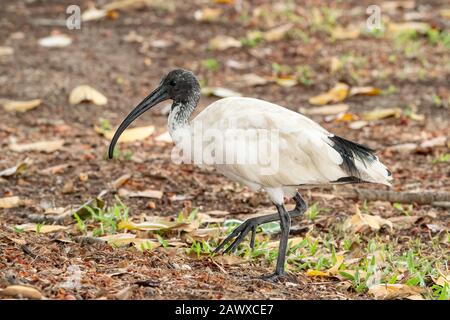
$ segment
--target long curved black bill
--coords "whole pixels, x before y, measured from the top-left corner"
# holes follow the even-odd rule
[[[161,86],[160,86],[150,94],[137,106],[133,109],[130,113],[123,121],[115,133],[110,144],[108,153],[109,159],[113,158],[114,149],[117,142],[120,136],[131,123],[137,118],[151,108],[157,104],[163,101],[168,99],[168,95],[165,89]]]

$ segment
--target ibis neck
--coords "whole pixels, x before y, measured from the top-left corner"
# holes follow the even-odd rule
[[[168,130],[171,135],[178,129],[189,125],[189,119],[192,113],[197,105],[199,99],[199,95],[194,95],[183,102],[174,101],[171,107],[168,120]]]

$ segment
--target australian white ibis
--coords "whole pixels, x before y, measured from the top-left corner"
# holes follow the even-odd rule
[[[250,247],[254,246],[256,229],[259,225],[280,219],[281,235],[275,272],[263,278],[274,281],[284,274],[284,269],[291,219],[305,213],[307,205],[298,192],[298,188],[311,186],[362,182],[388,184],[392,179],[390,171],[383,165],[369,148],[332,134],[307,117],[275,104],[254,98],[236,97],[220,99],[212,104],[190,121],[190,116],[196,107],[200,98],[200,85],[193,73],[182,69],[177,69],[168,73],[162,80],[159,86],[142,101],[123,121],[115,133],[109,148],[109,158],[112,158],[115,145],[121,134],[135,119],[160,102],[169,99],[173,100],[168,120],[168,130],[176,144],[184,153],[194,158],[206,149],[214,156],[228,152],[233,156],[209,163],[226,176],[247,186],[254,191],[265,190],[279,212],[272,214],[249,219],[236,228],[216,249],[216,254],[234,239],[224,252],[233,252],[249,232],[251,232]],[[275,141],[275,146],[262,161],[277,159],[276,164],[270,171],[259,161],[236,161],[236,156],[251,152],[250,158],[254,160],[256,154]],[[270,133],[262,137],[257,135],[248,135],[244,141],[227,144],[228,131],[235,132],[239,132],[238,136],[245,136],[245,132],[257,130]],[[296,205],[292,211],[287,211],[284,205],[284,198],[293,198]],[[218,132],[223,134],[221,143],[204,145]],[[185,143],[192,139],[202,143]],[[226,145],[226,151],[221,149]]]

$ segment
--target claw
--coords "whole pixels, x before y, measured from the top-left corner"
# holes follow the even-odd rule
[[[224,253],[230,253],[236,250],[238,246],[244,239],[247,234],[252,230],[252,237],[250,245],[253,250],[254,244],[254,240],[256,232],[256,228],[257,226],[251,218],[234,229],[231,234],[226,237],[214,251],[213,253],[218,253],[228,243],[234,238],[236,238],[227,249],[225,249]]]
[[[263,275],[261,278],[262,280],[270,282],[276,282],[280,280],[284,277],[285,277],[285,274],[281,273],[278,273],[277,272],[267,275]]]

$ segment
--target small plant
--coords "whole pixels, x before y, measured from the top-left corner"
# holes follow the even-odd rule
[[[95,224],[99,224],[92,230],[93,236],[103,236],[109,234],[114,234],[118,230],[118,226],[119,222],[127,222],[128,218],[129,208],[124,205],[118,198],[116,198],[118,202],[112,206],[105,208],[94,207],[86,206],[84,207],[89,214],[87,218],[83,220],[77,213],[74,213],[74,217],[77,223],[78,229],[84,233],[88,232],[87,231],[86,220],[91,219]]]
[[[78,228],[82,233],[86,233],[86,226],[84,222],[77,213],[74,213],[73,216],[76,221]]]
[[[429,28],[426,33],[427,40],[432,44],[435,45],[440,44],[446,48],[450,48],[450,33],[444,30],[440,31],[436,29],[430,28]]]
[[[278,76],[283,75],[289,74],[292,73],[292,69],[290,66],[278,64],[279,63],[272,63],[272,70],[274,74]]]
[[[252,31],[247,34],[247,37],[240,39],[242,46],[253,48],[255,47],[263,41],[263,36],[261,32],[259,31]]]
[[[99,119],[100,127],[101,129],[105,131],[108,131],[112,129],[112,127],[108,119],[102,118]]]
[[[159,243],[164,247],[162,248],[167,248],[169,245],[168,241],[163,238],[163,237],[158,234],[156,234],[157,239]]]
[[[308,66],[298,66],[297,69],[297,74],[298,82],[303,85],[307,86],[311,86],[314,83],[312,79],[312,72],[310,67]]]
[[[116,160],[131,161],[133,154],[132,150],[126,150],[122,153],[119,147],[115,147],[113,151],[113,159]],[[108,152],[106,151],[104,155],[104,159],[108,159]]]
[[[442,154],[437,157],[438,158],[433,159],[432,163],[434,164],[441,163],[445,163],[450,162],[450,153],[444,153],[446,154]]]
[[[126,161],[130,161],[132,159],[133,155],[133,154],[132,150],[125,150],[124,154],[123,155],[123,159]]]
[[[212,252],[212,248],[208,242],[209,241],[204,240],[200,241],[193,240],[193,241],[190,248],[188,250],[187,248],[187,253],[194,253],[199,257],[203,255],[210,255]]]
[[[24,229],[16,226],[14,226],[14,232],[19,233],[23,233],[24,231]]]
[[[36,226],[36,233],[39,234],[41,233],[42,228],[44,224],[45,223],[38,223]]]
[[[372,28],[369,30],[368,31],[368,35],[369,35],[375,38],[382,38],[384,36],[385,32],[385,30],[383,26],[379,27],[381,28]]]
[[[388,95],[397,93],[399,91],[397,87],[396,86],[391,84],[392,85],[389,85],[387,89],[383,90],[382,93],[384,95]]]
[[[408,205],[406,209],[404,208],[402,204],[398,203],[393,203],[393,207],[398,211],[403,214],[407,216],[411,216],[411,215],[413,211],[413,205],[411,204]]]
[[[202,61],[203,68],[204,67],[210,71],[216,71],[219,69],[220,65],[218,61],[215,59],[213,58],[209,58]]]
[[[319,209],[318,204],[317,202],[315,203],[309,207],[305,214],[305,215],[309,220],[313,221],[316,219],[320,212],[327,212],[331,209],[325,208],[320,208]]]

